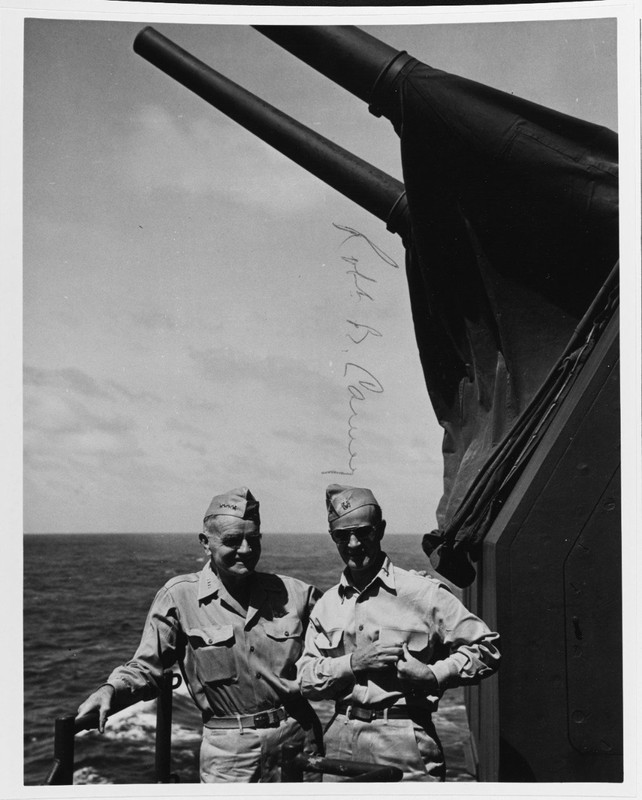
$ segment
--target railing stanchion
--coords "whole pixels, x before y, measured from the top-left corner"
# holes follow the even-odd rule
[[[301,748],[294,745],[284,745],[282,749],[281,758],[281,782],[303,782],[303,769],[297,762],[297,755],[301,752]]]
[[[172,693],[173,673],[169,671],[164,674],[162,686],[157,700],[156,723],[155,756],[156,783],[169,783],[171,779],[171,738],[172,716]]]
[[[56,718],[54,726],[54,763],[46,780],[48,785],[73,785],[74,759],[75,721],[74,714]]]

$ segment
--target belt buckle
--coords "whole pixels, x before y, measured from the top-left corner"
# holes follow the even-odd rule
[[[254,715],[254,723],[256,728],[279,727],[280,722],[277,711],[264,711],[266,712],[261,712]]]
[[[362,708],[356,708],[350,705],[346,711],[346,715],[348,719],[356,719],[361,721],[370,722],[377,718],[377,710],[360,707]]]

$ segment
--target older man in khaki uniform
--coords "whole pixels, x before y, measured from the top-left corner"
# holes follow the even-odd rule
[[[326,756],[401,767],[404,781],[438,781],[446,779],[443,752],[431,718],[445,689],[475,683],[495,672],[499,660],[498,637],[439,581],[396,568],[380,547],[386,524],[377,501],[370,490],[333,484],[326,491],[327,509],[331,535],[346,566],[339,584],[328,590],[314,608],[306,634],[304,654],[297,665],[302,694],[311,699],[335,699],[335,715],[325,733]]]
[[[204,728],[200,759],[201,782],[278,782],[281,749],[284,744],[300,745],[306,752],[314,752],[319,720],[297,689],[295,664],[302,652],[303,639],[310,613],[319,595],[317,589],[294,578],[255,571],[261,552],[259,503],[245,486],[213,498],[206,512],[200,541],[209,560],[201,572],[174,577],[158,592],[152,604],[139,646],[132,660],[114,670],[105,683],[78,708],[79,716],[98,709],[101,733],[114,699],[145,700],[156,697],[162,672],[178,662],[191,695],[202,714]]]

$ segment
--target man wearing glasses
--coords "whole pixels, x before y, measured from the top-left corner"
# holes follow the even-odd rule
[[[243,487],[214,497],[206,512],[200,541],[208,559],[203,571],[173,578],[158,592],[152,604],[138,650],[131,661],[113,671],[106,682],[78,708],[79,716],[98,710],[101,733],[112,705],[126,698],[131,702],[155,698],[163,671],[178,663],[191,695],[202,714],[204,726],[200,757],[201,782],[270,782],[279,780],[280,755],[283,744],[301,745],[306,752],[314,752],[319,720],[298,690],[295,664],[302,652],[304,634],[311,611],[320,593],[317,589],[294,578],[255,571],[261,552],[259,504],[248,488]]]
[[[331,536],[346,567],[338,585],[327,591],[316,605],[306,633],[304,653],[297,666],[302,695],[310,699],[335,699],[335,715],[325,733],[326,756],[400,767],[405,781],[438,781],[446,779],[443,752],[431,718],[444,691],[463,684],[473,684],[495,672],[499,663],[498,636],[473,614],[439,581],[395,568],[380,546],[387,523],[371,490],[331,484],[325,492]]]

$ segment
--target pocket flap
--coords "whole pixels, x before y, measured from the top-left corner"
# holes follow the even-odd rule
[[[429,644],[429,635],[427,631],[415,630],[407,631],[408,637],[407,641],[409,650],[416,651],[421,651],[426,649]]]
[[[335,629],[332,629],[328,631],[318,633],[315,638],[315,642],[318,648],[322,650],[337,649],[341,644],[344,632],[342,628]]]
[[[272,638],[277,639],[281,639],[298,638],[302,636],[303,628],[302,623],[299,617],[295,615],[288,615],[283,617],[264,621],[263,626],[267,635]]]
[[[406,643],[409,650],[417,651],[421,651],[427,648],[429,643],[429,635],[427,631],[413,629],[391,628],[380,628],[379,640],[384,644],[392,644],[397,642]]]
[[[188,629],[187,633],[190,638],[200,639],[204,645],[219,645],[234,640],[233,625],[225,625],[223,626],[210,626],[202,628],[194,628]]]

